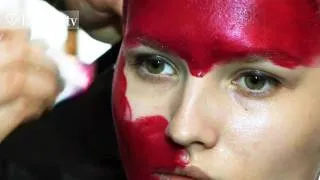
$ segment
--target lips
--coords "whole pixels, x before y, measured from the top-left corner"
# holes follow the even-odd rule
[[[164,172],[156,173],[160,180],[211,180],[211,178],[199,168],[194,166],[192,166],[182,169],[178,168],[172,173],[166,173]]]
[[[159,180],[194,180],[193,178],[189,177],[182,176],[176,175],[166,175],[162,174],[160,175],[159,176]]]

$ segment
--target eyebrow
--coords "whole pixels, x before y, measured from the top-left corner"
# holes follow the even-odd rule
[[[266,58],[261,56],[253,55],[255,56],[248,56],[243,59],[242,58],[240,59],[241,63],[248,64],[252,64],[265,62],[266,60]]]
[[[145,37],[137,37],[136,40],[143,45],[152,49],[153,49],[163,52],[167,54],[172,54],[177,55],[166,46],[159,42],[155,40],[151,40],[151,39],[144,36]]]

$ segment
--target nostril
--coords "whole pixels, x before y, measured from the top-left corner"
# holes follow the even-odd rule
[[[206,149],[210,149],[214,147],[217,143],[218,139],[218,135],[216,131],[213,127],[206,126],[206,127],[200,126],[202,127],[193,126],[178,124],[174,124],[174,122],[171,123],[165,131],[166,136],[174,143],[183,147],[188,147],[194,144],[200,145],[201,146]]]
[[[196,135],[194,131],[192,132],[191,130],[185,129],[184,128],[179,126],[177,127],[170,126],[166,131],[167,136],[175,143],[177,144],[185,147],[190,145],[191,144],[195,141],[196,141]]]

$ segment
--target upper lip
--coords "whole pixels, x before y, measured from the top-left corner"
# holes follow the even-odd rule
[[[211,180],[211,178],[199,168],[194,166],[188,166],[190,167],[182,168],[178,168],[173,172],[159,172],[156,174],[164,175],[168,175],[181,176],[191,178],[197,180]]]

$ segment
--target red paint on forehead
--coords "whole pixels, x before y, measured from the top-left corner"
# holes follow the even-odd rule
[[[311,65],[313,57],[319,54],[320,50],[320,20],[318,10],[318,6],[316,0],[128,0],[125,39],[126,43],[132,43],[136,41],[137,37],[149,39],[160,43],[162,47],[175,53],[186,61],[192,74],[196,76],[202,76],[211,69],[214,64],[228,61],[232,58],[253,55],[267,56],[275,63],[289,68],[293,68],[300,65],[305,66]]]

